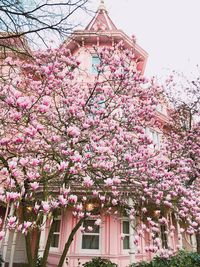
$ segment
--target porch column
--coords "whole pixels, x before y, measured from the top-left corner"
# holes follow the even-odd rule
[[[191,243],[192,247],[192,251],[195,252],[197,251],[196,247],[197,247],[196,241],[196,237],[194,233],[192,236],[191,234],[191,241],[192,245]]]
[[[13,263],[15,250],[16,244],[17,234],[17,230],[15,230],[13,236],[13,238],[11,248],[10,257],[9,262],[9,266],[7,267],[13,267]]]
[[[136,226],[136,218],[134,218],[134,221],[129,221],[129,232],[130,236],[129,237],[129,244],[130,248],[129,252],[130,256],[130,264],[135,263],[136,263],[136,245],[134,243],[135,229],[134,229]],[[132,207],[133,207],[133,202],[131,198],[129,198],[129,206]]]
[[[180,230],[180,226],[178,216],[176,216],[177,228],[178,237],[178,241],[179,249],[182,250],[183,248],[183,238],[182,234]]]
[[[173,243],[171,242],[172,240],[170,237],[169,233],[170,227],[170,213],[168,212],[166,216],[167,220],[167,226],[166,224],[167,230],[167,238],[168,248],[170,249],[171,248],[172,250],[173,246]]]
[[[9,202],[6,207],[6,210],[3,222],[2,230],[5,230],[6,226],[6,222],[8,215],[10,204]],[[0,249],[2,249],[3,241],[4,240],[3,238],[0,242]]]
[[[44,249],[45,251],[46,239],[46,225],[47,215],[45,215],[44,214],[43,219],[42,225],[44,225],[44,228],[42,228],[40,236],[39,246],[38,257],[43,257]]]
[[[5,234],[5,238],[3,243],[2,252],[2,258],[4,262],[2,263],[2,267],[5,267],[6,253],[7,255],[8,243],[9,239],[10,231],[11,230],[7,229]],[[14,212],[14,204],[12,203],[10,208],[9,217],[12,216],[13,216]]]
[[[176,245],[175,238],[174,234],[175,234],[173,230],[173,235],[171,237],[172,244],[174,252],[176,249]],[[170,211],[169,215],[170,223],[170,227],[174,227],[173,222],[172,214]]]

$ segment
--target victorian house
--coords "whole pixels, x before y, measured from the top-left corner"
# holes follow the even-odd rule
[[[103,225],[94,228],[92,232],[87,231],[83,233],[79,230],[70,248],[66,261],[70,267],[76,267],[79,261],[83,263],[95,257],[101,257],[110,259],[113,262],[117,263],[119,267],[125,267],[134,262],[145,260],[150,260],[155,254],[152,252],[146,252],[145,247],[150,245],[149,235],[140,238],[138,248],[134,244],[134,232],[127,216],[125,216],[120,219],[109,215],[103,215]],[[99,59],[95,51],[94,47],[110,47],[122,41],[126,49],[134,50],[136,57],[133,63],[135,68],[143,74],[145,72],[145,68],[148,56],[147,52],[136,43],[121,30],[117,28],[111,19],[105,5],[102,0],[95,15],[84,30],[75,31],[65,43],[72,53],[78,57],[81,63],[81,67],[84,71],[85,75],[81,79],[92,79],[97,73],[96,67],[99,63]],[[54,238],[51,247],[51,251],[48,262],[50,267],[56,267],[60,254],[69,235],[72,229],[77,223],[71,212],[67,212],[58,218],[56,231],[54,233]],[[185,248],[191,251],[194,244],[194,240],[180,234],[180,227],[173,215],[168,215],[168,227],[175,226],[174,236],[168,236],[165,226],[161,227],[159,236],[161,240],[162,247],[171,249],[173,252],[177,251],[177,247]],[[147,129],[148,134],[155,144],[159,147],[161,140],[161,134],[153,129]],[[158,105],[158,115],[161,121],[165,121],[167,114],[164,106]],[[95,218],[87,221],[86,226],[94,226]],[[92,206],[88,208],[94,208]]]
[[[138,248],[133,244],[134,232],[129,221],[128,217],[117,218],[110,215],[104,215],[102,219],[103,223],[92,231],[86,231],[83,233],[79,229],[71,246],[64,266],[77,267],[80,261],[81,264],[95,257],[101,257],[109,259],[120,267],[125,267],[134,262],[145,260],[149,260],[154,256],[153,252],[146,252],[145,247],[150,245],[148,233],[144,238],[140,238]],[[84,75],[80,79],[90,79],[95,76],[97,71],[96,67],[99,63],[99,59],[95,51],[94,46],[99,47],[111,47],[122,40],[126,49],[134,50],[136,57],[134,64],[135,68],[142,73],[144,73],[148,56],[147,52],[136,43],[121,30],[117,28],[109,16],[108,12],[103,1],[101,1],[97,11],[92,19],[85,29],[75,31],[65,42],[66,47],[70,50],[73,55],[77,56],[81,63],[81,67],[84,71]],[[48,262],[48,267],[56,267],[67,239],[71,231],[78,221],[68,209],[64,214],[60,214],[56,221],[56,228],[53,235]],[[177,247],[192,250],[193,240],[183,236],[180,231],[180,227],[177,222],[175,216],[169,214],[168,219],[169,226],[175,226],[174,236],[170,236],[166,234],[166,230],[164,226],[160,229],[160,237],[163,248],[170,248],[173,252],[177,251]],[[18,263],[26,262],[26,258],[24,250],[24,240],[22,236],[18,234],[16,242],[14,257],[14,263]],[[148,128],[148,133],[158,147],[161,140],[160,133]],[[41,252],[44,247],[48,230],[48,225],[41,235],[41,242],[40,246]],[[7,253],[6,257],[8,262],[12,250],[13,234],[10,234]],[[162,121],[166,119],[166,111],[161,105],[158,109],[158,115]],[[85,226],[94,226],[96,218],[87,221]],[[92,204],[88,209],[93,208]],[[123,234],[123,240],[121,237]]]

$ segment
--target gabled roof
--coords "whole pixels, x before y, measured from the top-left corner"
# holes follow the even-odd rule
[[[66,40],[66,44],[69,49],[73,52],[77,50],[82,46],[102,45],[102,46],[107,44],[112,45],[121,41],[123,41],[124,47],[126,49],[131,49],[134,53],[137,60],[137,69],[144,73],[145,67],[147,60],[148,56],[147,52],[143,49],[121,30],[116,27],[109,16],[104,4],[104,0],[101,0],[100,5],[95,15],[88,25],[84,30],[80,30],[74,31],[74,33]]]
[[[101,0],[100,6],[99,7],[94,18],[93,18],[85,29],[85,30],[98,31],[112,31],[117,30],[117,28],[114,24],[109,16],[104,4],[104,2],[105,1]]]

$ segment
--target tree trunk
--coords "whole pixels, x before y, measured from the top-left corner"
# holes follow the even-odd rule
[[[197,247],[197,251],[200,255],[200,232],[197,232],[196,235],[196,241]]]
[[[34,264],[32,255],[31,246],[31,237],[29,231],[25,236],[26,251],[28,263],[29,265],[29,267],[35,267]],[[27,221],[26,206],[24,203],[25,203],[24,199],[22,199],[22,214],[21,212],[22,219],[23,221]]]
[[[85,219],[85,217],[81,219],[80,219],[73,229],[72,230],[66,243],[62,254],[59,262],[57,267],[63,267],[63,264],[65,260],[67,253],[72,242],[77,231],[80,227]]]
[[[53,217],[53,221],[52,221],[48,235],[48,236],[44,252],[41,264],[41,267],[46,267],[48,257],[50,248],[51,242],[53,235],[53,234],[55,230],[55,217]]]
[[[25,235],[26,246],[26,250],[27,256],[29,267],[35,267],[34,264],[32,256],[31,248],[30,233],[27,233],[27,235]]]
[[[37,262],[38,256],[39,247],[40,241],[40,237],[41,233],[39,229],[37,227],[36,231],[35,235],[36,233],[36,243],[35,247],[34,256],[33,263],[34,261],[34,265],[35,267]]]

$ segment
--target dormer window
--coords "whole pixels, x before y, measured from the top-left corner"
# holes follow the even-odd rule
[[[100,57],[99,59],[98,55],[92,55],[92,60],[91,73],[94,74],[98,74],[98,69],[97,69],[100,63]]]

